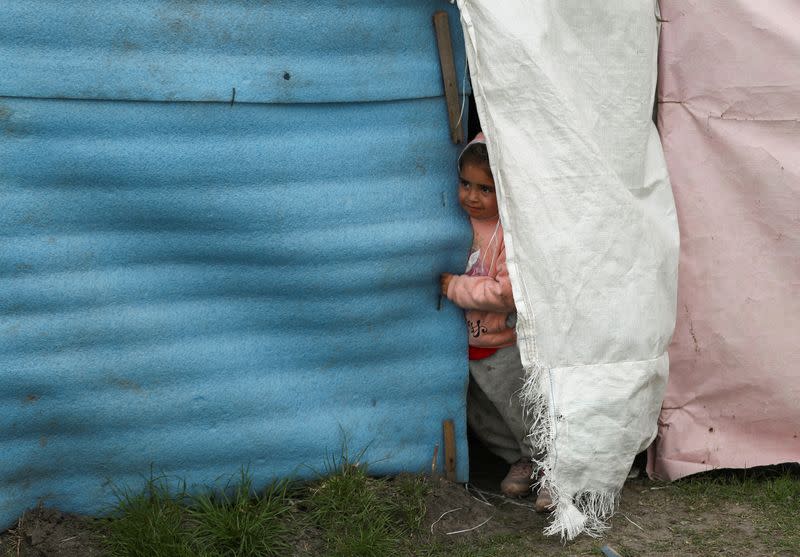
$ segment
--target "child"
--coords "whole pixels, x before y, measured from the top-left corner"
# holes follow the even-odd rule
[[[518,498],[531,492],[534,450],[529,438],[518,393],[524,381],[524,371],[517,346],[514,325],[516,315],[511,285],[506,265],[503,229],[500,223],[494,183],[483,133],[466,146],[459,159],[459,203],[469,216],[473,231],[473,244],[464,275],[441,274],[441,293],[464,310],[469,336],[469,358],[470,380],[468,392],[467,411],[469,425],[487,448],[510,464],[510,469],[501,483],[501,493]],[[540,512],[547,510],[551,502],[548,494],[541,490],[535,505]]]

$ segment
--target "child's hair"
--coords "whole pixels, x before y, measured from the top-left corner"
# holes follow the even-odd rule
[[[466,147],[459,158],[458,165],[459,170],[463,169],[464,164],[470,164],[483,169],[490,175],[491,173],[488,151],[485,143],[481,142],[474,142]]]

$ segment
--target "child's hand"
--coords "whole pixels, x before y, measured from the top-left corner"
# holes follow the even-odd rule
[[[442,273],[440,277],[441,291],[442,295],[446,297],[449,284],[454,275],[449,273]]]

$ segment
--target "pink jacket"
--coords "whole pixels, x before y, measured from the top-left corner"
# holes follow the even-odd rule
[[[499,348],[514,344],[516,339],[515,329],[507,324],[509,314],[515,311],[511,285],[506,265],[505,249],[503,237],[503,230],[498,218],[487,220],[470,219],[473,230],[473,243],[465,274],[453,276],[447,290],[447,298],[465,310],[470,345],[489,348]]]

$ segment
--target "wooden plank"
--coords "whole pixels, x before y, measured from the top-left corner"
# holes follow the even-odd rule
[[[461,120],[461,104],[459,97],[458,85],[450,31],[448,14],[444,11],[436,11],[433,17],[443,82],[450,126],[452,143],[459,144],[463,142],[463,128]]]
[[[455,430],[453,420],[444,420],[443,424],[445,471],[445,476],[448,481],[456,481],[456,451]]]

